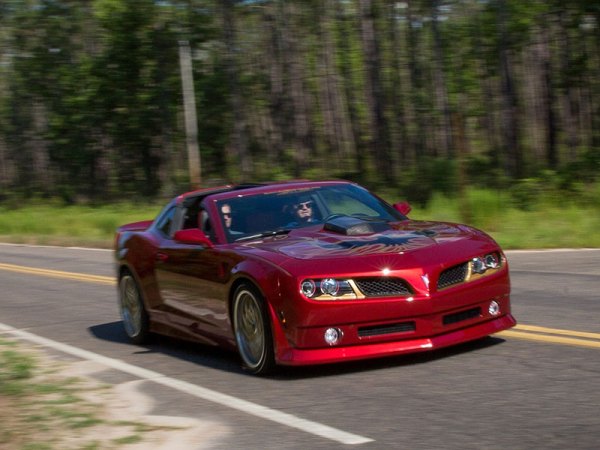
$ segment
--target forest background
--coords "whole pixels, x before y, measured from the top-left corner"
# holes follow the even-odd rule
[[[0,0],[0,204],[7,208],[47,199],[63,205],[105,205],[125,200],[153,202],[195,187],[234,182],[309,178],[342,178],[357,181],[393,200],[407,199],[421,209],[457,200],[458,219],[486,227],[476,216],[480,208],[535,210],[541,202],[585,209],[600,216],[600,0],[270,0]],[[191,49],[200,159],[189,167],[179,51],[188,45]],[[202,175],[199,182],[189,178],[195,169]],[[493,216],[489,223],[509,218]]]

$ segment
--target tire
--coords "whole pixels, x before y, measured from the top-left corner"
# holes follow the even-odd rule
[[[142,344],[148,341],[150,333],[149,328],[149,317],[142,299],[140,291],[136,281],[130,272],[125,272],[121,277],[119,281],[119,293],[118,300],[119,310],[125,331],[131,341],[137,344]]]
[[[236,288],[233,301],[233,324],[237,347],[245,369],[249,372],[256,375],[264,375],[272,371],[275,366],[273,341],[270,322],[266,309],[264,299],[253,286],[245,283]]]

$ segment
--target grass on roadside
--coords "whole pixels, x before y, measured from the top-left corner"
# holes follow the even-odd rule
[[[505,249],[546,248],[600,248],[600,197],[596,204],[589,203],[584,205],[569,201],[556,201],[550,196],[539,200],[525,209],[517,207],[509,194],[490,190],[472,190],[467,193],[466,200],[462,204],[456,199],[450,199],[436,194],[425,209],[415,208],[410,215],[412,219],[433,220],[467,223],[488,233]]]
[[[569,248],[600,247],[600,182],[585,192],[585,201],[557,193],[522,197],[519,205],[511,192],[479,189],[469,189],[463,201],[436,193],[424,209],[415,206],[409,218],[419,220],[436,220],[465,223],[486,231],[505,249],[538,248]],[[126,223],[154,218],[163,205],[118,204],[98,207],[82,206],[61,206],[57,204],[45,203],[28,205],[13,210],[0,206],[0,241],[7,242],[52,245],[85,246],[111,248],[116,227]],[[397,193],[387,192],[385,196],[391,203],[402,199]]]
[[[144,432],[152,431],[156,428],[137,422],[115,422],[105,418],[107,404],[100,400],[94,401],[84,398],[83,394],[97,393],[99,399],[105,399],[104,395],[109,387],[78,378],[67,376],[56,361],[41,359],[41,355],[13,341],[0,338],[0,448],[7,450],[43,450],[86,449],[90,450],[115,449],[144,440]]]
[[[0,241],[8,242],[51,245],[67,245],[71,246],[80,245],[104,248],[110,247],[117,227],[121,224],[143,220],[153,219],[160,210],[160,206],[121,204],[97,207],[85,206],[64,206],[48,204],[33,204],[14,209],[10,209],[0,206]]]

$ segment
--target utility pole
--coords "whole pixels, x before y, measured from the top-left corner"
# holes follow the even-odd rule
[[[201,163],[198,142],[198,133],[195,94],[193,80],[192,66],[190,46],[188,41],[179,41],[180,70],[181,74],[184,106],[184,110],[189,172],[191,189],[199,189],[201,185]]]

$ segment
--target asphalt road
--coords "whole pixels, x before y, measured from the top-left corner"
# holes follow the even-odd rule
[[[139,389],[155,400],[154,414],[194,417],[208,424],[209,431],[197,448],[233,449],[367,448],[372,449],[600,449],[600,250],[520,252],[508,252],[513,288],[513,312],[520,324],[514,329],[485,340],[441,351],[359,363],[282,370],[275,377],[255,378],[240,371],[237,355],[161,337],[151,346],[139,347],[127,343],[116,308],[116,287],[104,277],[112,277],[112,253],[95,250],[0,245],[0,334],[17,337],[20,329],[30,334],[21,337],[33,339],[57,353],[57,343],[69,344],[63,349],[72,359],[89,358],[111,367],[97,375],[102,381],[116,384],[139,379]]]

